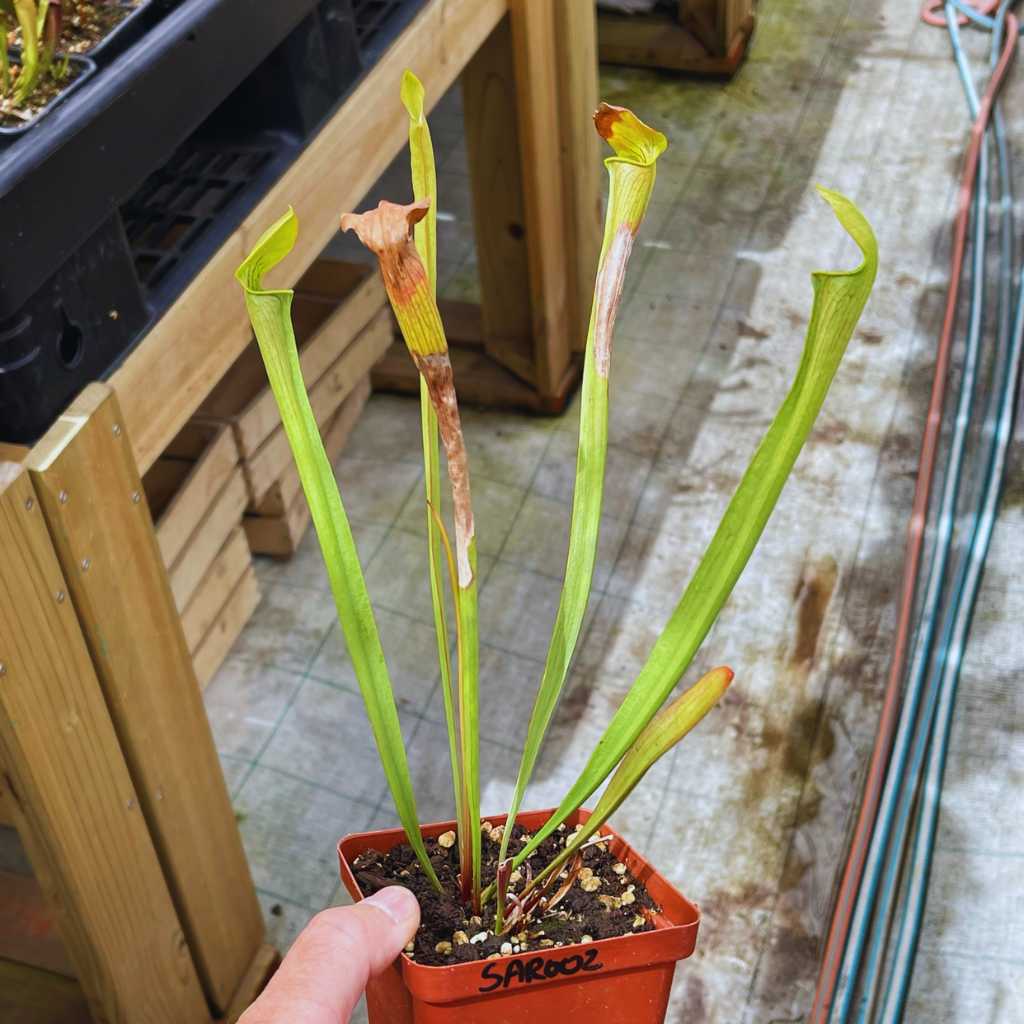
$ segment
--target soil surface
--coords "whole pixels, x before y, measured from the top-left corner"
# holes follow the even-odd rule
[[[427,879],[409,845],[403,843],[385,854],[371,849],[357,859],[352,870],[365,896],[396,883],[412,890],[421,905],[421,924],[406,954],[417,963],[438,966],[494,958],[652,930],[651,916],[657,908],[644,886],[611,853],[606,842],[587,847],[583,853],[583,869],[564,898],[541,920],[532,920],[500,936],[494,934],[493,900],[476,915],[461,901],[458,886],[458,844],[444,845],[455,833],[448,833],[446,838],[426,840],[427,852],[445,892],[439,894]],[[573,831],[564,825],[550,836],[527,861],[533,874],[539,873],[562,848]],[[501,831],[485,825],[482,837],[482,877],[485,888],[494,879],[500,846]],[[519,849],[529,836],[523,826],[515,825],[509,853]],[[528,878],[524,867],[512,875],[511,891],[521,891]]]
[[[85,56],[91,50],[139,6],[137,2],[126,5],[79,1],[68,6],[61,31],[60,48],[63,52]]]

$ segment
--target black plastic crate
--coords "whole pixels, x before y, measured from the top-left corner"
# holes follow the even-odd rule
[[[169,0],[151,0],[148,18],[167,17],[17,144],[0,153],[0,192],[5,230],[0,237],[0,339],[8,339],[10,359],[0,356],[0,440],[34,441],[85,383],[109,374],[291,163],[326,118],[417,11],[425,0],[183,0],[168,12]],[[75,311],[81,355],[64,363],[48,358],[68,284],[87,265],[96,281],[117,277],[113,302],[97,287],[97,305],[124,309],[114,318]],[[38,330],[47,336],[36,344],[24,343],[25,333]]]
[[[26,444],[38,438],[88,381],[102,377],[119,355],[145,327],[149,317],[140,292],[119,218],[112,216],[90,238],[14,316],[0,320],[0,412],[3,440]]]
[[[205,138],[202,132],[186,142],[165,166],[154,173],[120,210],[135,270],[149,309],[163,311],[184,288],[251,208],[254,195],[263,195],[300,150],[295,137],[271,132],[255,133],[236,142]]]
[[[39,125],[0,155],[0,200],[3,204],[5,230],[0,237],[0,317],[11,316],[97,228],[141,185],[278,46],[314,7],[314,0],[266,3],[262,0],[185,0],[142,39],[49,114]],[[31,247],[19,242],[32,237]]]

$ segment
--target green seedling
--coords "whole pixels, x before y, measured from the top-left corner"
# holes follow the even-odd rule
[[[0,0],[0,52],[0,98],[9,98],[12,106],[19,106],[27,102],[47,75],[58,81],[66,77],[68,66],[67,58],[54,62],[62,26],[62,4],[56,0],[15,0]],[[21,50],[17,75],[12,73],[6,46],[7,34],[16,27]]]

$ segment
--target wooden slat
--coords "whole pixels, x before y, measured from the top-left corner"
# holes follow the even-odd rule
[[[727,53],[736,46],[738,39],[743,46],[753,31],[754,23],[754,0],[722,0],[722,10],[719,21],[723,44],[723,52]]]
[[[339,212],[355,208],[407,141],[407,116],[397,99],[402,70],[414,67],[424,83],[429,104],[437,102],[506,11],[506,0],[428,0],[416,18],[375,65],[292,167],[279,180],[111,378],[121,400],[128,434],[132,437],[137,464],[145,472],[252,338],[242,294],[232,275],[260,234],[292,203],[301,226],[296,248],[284,267],[268,278],[269,285],[293,284],[335,234]]]
[[[392,317],[389,309],[379,311],[372,321],[324,374],[309,392],[310,402],[316,422],[322,428],[348,396],[388,349],[392,338]],[[251,505],[258,505],[291,463],[292,457],[283,426],[273,433],[254,455],[243,462]]]
[[[211,437],[207,447],[187,472],[186,476],[156,521],[157,542],[165,565],[172,565],[179,556],[191,537],[206,517],[213,503],[224,487],[238,461],[238,449],[233,432],[227,426],[211,430]],[[166,460],[160,459],[152,469],[159,467]]]
[[[678,20],[687,29],[692,32],[712,56],[722,58],[727,55],[739,36],[744,39],[749,36],[753,26],[753,0],[678,0]]]
[[[184,482],[194,464],[194,460],[178,457],[160,457],[143,477],[143,489],[154,521],[159,522],[160,517]],[[206,425],[208,433],[212,425]]]
[[[285,514],[297,492],[297,488],[301,486],[297,473],[291,473],[287,468],[279,480],[272,485],[258,504],[250,506],[247,511],[247,515],[270,517],[278,517]],[[329,431],[330,423],[327,428]]]
[[[260,515],[247,515],[243,522],[249,548],[255,553],[278,557],[289,557],[294,554],[311,522],[311,513],[293,464],[283,478],[268,494],[276,492],[282,502],[286,493],[290,495],[289,502],[282,514]],[[326,454],[332,463],[340,456],[345,444],[361,413],[370,392],[369,378],[365,377],[346,399],[324,433],[323,440]]]
[[[0,871],[0,960],[11,960],[27,964],[70,977],[75,973],[63,941],[58,931],[54,914],[47,904],[40,883],[32,875],[20,875],[7,871]]]
[[[308,506],[302,496],[298,496],[283,516],[246,517],[243,524],[248,545],[254,553],[280,558],[287,558],[294,554],[311,520]]]
[[[354,428],[371,393],[370,376],[366,375],[355,387],[323,430],[322,439],[328,459],[332,464],[339,458],[351,433]],[[264,500],[254,511],[257,516],[283,516],[301,494],[301,484],[296,467],[292,461]]]
[[[546,414],[559,414],[564,410],[581,371],[581,354],[576,354],[561,384],[552,395],[543,396],[478,349],[461,346],[451,346],[450,351],[459,402],[495,408],[511,409]],[[373,370],[372,381],[374,389],[412,395],[419,394],[419,375],[402,342],[394,343]]]
[[[724,0],[678,0],[677,20],[685,28],[693,34],[710,55],[717,57],[725,56],[725,45],[722,36],[722,25],[723,11],[725,4]]]
[[[570,303],[569,322],[573,351],[584,351],[603,228],[602,202],[605,183],[602,144],[590,116],[599,102],[596,15],[593,0],[560,0],[555,6],[559,113],[566,171],[562,181],[565,191],[566,243],[565,254]]]
[[[88,477],[107,475],[101,460],[51,494],[44,480],[36,490],[23,468],[0,463],[0,549],[5,553],[0,582],[0,758],[16,799],[17,827],[55,916],[96,1020],[182,1023],[208,1021],[206,1002],[149,831],[76,614],[86,572],[66,581],[50,539],[53,532],[64,547],[69,539],[65,529],[49,529],[42,509],[66,493],[65,509],[89,509]],[[135,621],[130,629],[106,631],[105,640],[117,650],[140,633]],[[153,748],[161,750],[160,734],[175,719],[157,715],[151,725]],[[189,827],[178,827],[174,840],[181,850],[190,847]],[[147,642],[145,678],[152,678],[154,654]],[[90,545],[100,576],[104,573],[98,546]],[[126,491],[116,495],[138,515]],[[186,800],[205,800],[205,793],[186,793]],[[122,549],[118,566],[133,564]],[[169,803],[178,803],[178,795],[168,788]],[[110,605],[118,604],[117,593],[106,595]],[[202,759],[190,748],[193,766]],[[230,876],[217,880],[230,886]]]
[[[387,303],[379,274],[365,278],[348,298],[316,299],[325,314],[312,331],[301,323],[302,297],[299,293],[293,306],[297,341],[300,346],[300,363],[307,388],[311,388]],[[280,417],[258,350],[254,344],[244,351],[226,376],[200,408],[201,415],[225,420],[233,425],[240,451],[245,458],[253,455],[259,447],[280,425]],[[313,265],[324,275],[326,260]]]
[[[191,420],[170,440],[161,457],[178,460],[197,461],[208,447],[215,432],[208,423],[195,420]]]
[[[211,627],[239,581],[246,571],[252,564],[251,552],[243,528],[239,525],[234,527],[181,615],[181,624],[188,648],[193,654]]]
[[[14,817],[10,802],[10,797],[4,780],[0,777],[0,827],[14,827]]]
[[[201,688],[205,689],[226,657],[238,636],[258,605],[261,596],[258,582],[254,569],[250,566],[239,581],[196,650],[194,657],[194,666],[197,679]]]
[[[177,559],[167,571],[175,606],[180,612],[186,608],[232,530],[240,523],[248,500],[248,495],[241,467],[236,467],[208,509],[203,519],[184,545]]]
[[[743,19],[723,55],[711,54],[694,33],[671,16],[656,12],[648,15],[624,16],[602,12],[598,18],[598,41],[600,61],[607,63],[657,68],[716,76],[733,74],[742,60],[753,23],[753,16]]]
[[[298,294],[317,296],[333,300],[352,295],[369,277],[377,277],[372,256],[368,253],[364,262],[343,261],[321,256],[312,263],[296,282],[295,289]]]
[[[75,980],[28,965],[0,959],[0,1019],[7,1024],[95,1024],[81,987]]]
[[[224,1024],[235,1024],[239,1018],[260,993],[270,979],[280,962],[280,955],[276,949],[269,945],[263,945],[254,958],[232,1003],[224,1017]]]
[[[67,575],[67,589],[77,611],[143,811],[187,939],[177,955],[183,959],[190,950],[210,1003],[222,1012],[265,934],[262,918],[208,722],[145,501],[132,500],[141,485],[116,399],[107,385],[91,384],[33,450],[26,462]],[[144,978],[142,937],[126,935],[134,943],[122,951],[124,965]],[[153,964],[168,983],[182,977],[181,966],[166,963],[167,953],[153,952]],[[67,772],[68,794],[88,792],[81,772]],[[91,833],[100,835],[106,823],[89,813]],[[202,1019],[182,1011],[173,1017],[178,1022]],[[154,898],[137,896],[141,913]],[[102,920],[117,920],[109,911],[98,909]],[[110,820],[110,834],[126,824]],[[171,938],[151,933],[172,949]],[[137,810],[131,820],[145,827]],[[145,1015],[114,1019],[149,1020]]]
[[[20,463],[28,453],[29,449],[25,446],[4,442],[0,442],[0,461],[6,461]]]

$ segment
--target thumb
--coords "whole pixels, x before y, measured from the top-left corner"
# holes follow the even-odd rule
[[[418,902],[410,891],[400,886],[392,886],[381,890],[354,906],[328,909],[317,914],[298,937],[278,970],[262,994],[239,1019],[239,1024],[336,1024],[347,1022],[370,977],[387,967],[398,955],[417,929],[420,915]]]

